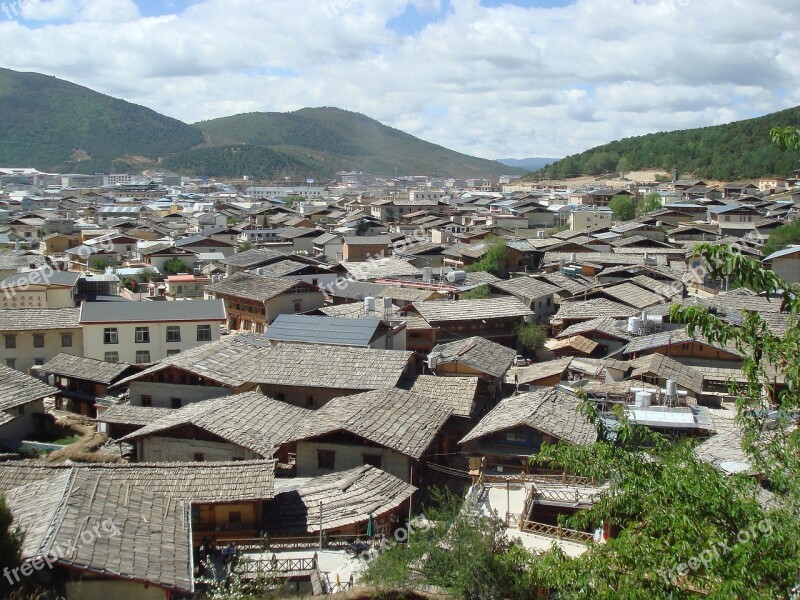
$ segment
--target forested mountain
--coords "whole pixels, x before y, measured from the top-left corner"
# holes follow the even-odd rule
[[[101,94],[84,87],[45,75],[0,69],[0,163],[4,166],[23,166],[65,172],[76,170],[86,171],[109,170],[116,166],[124,168],[124,163],[114,165],[114,160],[129,156],[154,158],[190,148],[203,142],[202,132],[180,121],[167,117],[147,108]]]
[[[421,173],[444,176],[475,177],[486,177],[504,174],[522,174],[524,170],[503,165],[497,162],[465,155],[419,139],[361,114],[331,107],[305,108],[290,113],[249,113],[201,122],[194,124],[212,137],[212,141],[237,142],[268,147],[288,155],[289,159],[305,161],[316,164],[319,172],[332,173],[339,170],[357,170],[385,176]]]
[[[795,155],[782,151],[770,141],[769,130],[778,126],[800,126],[800,106],[759,117],[717,126],[651,134],[627,138],[596,147],[578,154],[568,156],[539,170],[531,179],[537,179],[545,175],[554,178],[605,173],[617,170],[622,157],[627,164],[625,170],[652,169],[677,170],[684,175],[691,174],[700,178],[727,180],[775,175],[787,175],[800,165]]]

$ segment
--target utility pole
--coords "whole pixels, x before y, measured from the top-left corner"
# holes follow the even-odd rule
[[[319,502],[319,529],[320,527],[319,536],[319,545],[320,553],[323,549],[323,520],[322,503],[322,499]]]

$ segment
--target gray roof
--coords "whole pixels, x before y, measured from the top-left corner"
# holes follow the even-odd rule
[[[0,331],[6,332],[23,331],[41,331],[63,329],[80,329],[79,323],[80,309],[76,308],[36,308],[0,309]]]
[[[599,332],[605,335],[614,337],[628,342],[632,337],[626,332],[626,322],[609,317],[598,317],[590,320],[576,323],[563,330],[557,337],[562,338],[594,332]]]
[[[373,236],[344,236],[344,243],[350,246],[356,246],[375,245],[388,246],[391,242],[389,235],[375,235]]]
[[[49,270],[50,269],[37,269],[37,270],[18,273],[10,275],[0,283],[0,288],[40,285],[74,287],[81,276],[79,272]]]
[[[670,379],[675,381],[677,385],[697,396],[703,391],[703,376],[699,370],[681,363],[661,354],[651,354],[629,361],[634,368],[630,375],[631,380],[650,374],[655,375],[666,380]]]
[[[244,269],[256,267],[281,259],[288,255],[284,252],[268,248],[257,248],[238,253],[228,257],[222,261],[223,264]]]
[[[124,363],[113,363],[61,353],[39,368],[40,373],[50,373],[64,377],[82,379],[109,385],[122,375],[131,365]]]
[[[738,473],[744,471],[750,473],[752,466],[752,459],[743,448],[743,438],[741,429],[735,429],[715,435],[695,448],[695,453],[699,459],[711,464],[723,472],[729,474]]]
[[[516,351],[481,337],[473,337],[435,346],[431,351],[430,355],[439,354],[439,364],[457,363],[494,377],[503,377],[515,358]]]
[[[459,442],[463,443],[518,426],[525,425],[564,441],[577,445],[594,443],[597,437],[597,431],[579,410],[580,400],[573,396],[553,389],[545,389],[508,398],[502,401],[483,418],[475,428]]]
[[[299,284],[296,279],[285,279],[278,277],[269,277],[246,272],[238,272],[219,282],[207,286],[206,290],[211,293],[225,295],[230,295],[260,302],[264,302],[288,291]]]
[[[350,470],[312,478],[280,479],[277,483],[274,499],[264,502],[264,527],[270,534],[281,535],[318,532],[320,528],[320,505],[322,506],[321,525],[323,530],[336,529],[366,522],[370,516],[378,516],[396,508],[411,497],[416,488],[390,474],[369,465]]]
[[[614,299],[638,309],[643,309],[658,304],[664,303],[664,297],[643,288],[631,282],[626,282],[603,288],[603,293]]]
[[[419,395],[428,397],[443,405],[448,406],[452,409],[454,416],[471,417],[479,382],[479,377],[459,376],[449,376],[419,375],[416,380],[411,390]]]
[[[101,413],[98,414],[97,421],[105,423],[138,426],[144,426],[149,424],[172,412],[174,409],[166,408],[133,406],[129,404],[118,404],[111,406]]]
[[[249,392],[241,394],[196,402],[168,413],[133,433],[121,438],[122,441],[131,441],[154,435],[169,437],[169,429],[190,425],[206,431],[231,443],[247,449],[265,458],[271,457],[275,448],[291,438],[291,434],[301,425],[311,418],[312,411],[270,398],[258,392]]]
[[[393,387],[387,387],[355,395],[335,398],[316,411],[307,426],[297,431],[294,437],[297,441],[316,438],[339,431],[345,431],[415,459],[419,459],[433,441],[452,413],[452,409],[417,393]]]
[[[529,305],[533,301],[542,297],[557,294],[560,290],[560,288],[541,280],[530,277],[519,277],[508,280],[502,280],[490,283],[491,287],[501,290],[518,298]]]
[[[56,389],[20,371],[0,365],[0,411],[23,405],[56,393]]]
[[[528,384],[558,375],[560,379],[568,369],[574,357],[566,357],[522,367],[513,367],[506,375],[506,383],[517,383],[524,385]]]
[[[729,342],[724,348],[716,343],[712,344],[703,336],[698,331],[694,337],[690,336],[686,330],[676,330],[664,331],[634,339],[624,348],[624,354],[628,355],[631,354],[654,349],[670,345],[679,344],[690,342],[703,344],[710,347],[728,352],[736,356],[741,356],[741,352],[736,348],[734,342]]]
[[[30,268],[40,268],[47,265],[47,260],[43,255],[27,251],[10,251],[0,253],[0,270],[17,270],[21,268],[27,269]]]
[[[407,261],[392,257],[383,257],[363,262],[347,262],[343,261],[340,263],[356,280],[365,280],[403,276],[421,276],[421,271]]]
[[[558,311],[554,317],[557,320],[588,320],[600,317],[623,318],[634,316],[638,313],[637,309],[603,298],[594,298],[596,299],[571,301],[561,303]]]
[[[193,591],[189,506],[182,504],[173,505],[169,499],[145,487],[124,485],[103,478],[101,473],[86,469],[68,468],[51,477],[8,491],[7,500],[17,526],[24,532],[23,559],[31,560],[49,555],[56,556],[59,565],[110,577],[133,580],[186,592]],[[88,533],[93,543],[80,543],[81,537]]]
[[[83,302],[80,309],[80,324],[105,323],[151,322],[202,321],[224,321],[226,317],[223,300],[196,300],[177,302],[152,302],[148,301],[132,302]]]
[[[280,314],[264,333],[264,338],[271,341],[302,342],[309,343],[365,347],[369,345],[376,333],[381,323],[378,319],[370,317],[358,319],[300,315]]]
[[[502,297],[498,298],[461,300],[436,300],[419,302],[412,304],[418,313],[427,321],[431,323],[446,321],[462,321],[531,316],[533,312],[524,304],[514,297]]]

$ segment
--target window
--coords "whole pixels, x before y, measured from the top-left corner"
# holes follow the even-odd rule
[[[175,409],[181,408],[182,404],[182,402],[181,398],[173,397],[171,399],[171,406],[174,410]]]
[[[306,401],[307,408],[308,407],[313,407],[314,405],[314,400],[313,396],[307,396]]]
[[[197,462],[204,462],[204,454],[202,453],[194,453],[194,461]]]
[[[319,469],[330,470],[334,470],[335,466],[335,458],[336,452],[329,450],[317,450],[318,466]]]
[[[136,351],[136,364],[149,363],[150,361],[150,351]]]
[[[505,433],[505,441],[508,443],[518,445],[525,445],[527,442],[527,438],[526,434],[522,433]]]
[[[552,298],[550,297],[548,297],[546,302],[546,306],[551,306],[552,302]]]
[[[13,369],[15,368],[15,359],[11,358],[7,358],[5,362],[7,367]]]
[[[117,328],[104,328],[104,344],[118,344],[118,332]]]
[[[149,327],[135,327],[135,343],[150,343]]]
[[[211,336],[211,325],[197,325],[197,341],[211,341],[212,337]]]
[[[180,326],[167,326],[166,331],[166,342],[181,342]]]
[[[61,334],[61,346],[66,348],[67,347],[72,347],[72,334]]]
[[[294,300],[294,313],[298,313],[302,311],[302,300]]]
[[[45,362],[44,358],[35,358],[34,361],[34,365],[40,366],[45,364]]]
[[[45,338],[44,334],[33,334],[33,347],[36,348],[43,348],[45,344]]]
[[[8,349],[12,349],[16,348],[16,335],[5,335],[5,348]]]
[[[152,396],[150,395],[141,395],[141,406],[144,407],[152,407]]]
[[[168,357],[178,355],[176,354],[180,354],[180,350],[178,349],[168,349],[167,351],[167,355]]]
[[[105,362],[114,363],[118,363],[119,359],[118,352],[114,351],[112,352],[105,352],[104,355],[104,360]]]
[[[363,454],[363,465],[370,465],[377,468],[381,469],[382,457],[380,454]]]

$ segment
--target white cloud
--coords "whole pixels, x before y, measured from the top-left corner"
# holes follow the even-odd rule
[[[800,50],[797,33],[774,26],[800,20],[800,3],[790,0],[735,1],[717,0],[581,0],[564,8],[484,7],[476,0],[416,0],[418,13],[430,15],[431,22],[416,35],[401,35],[386,24],[404,14],[406,0],[207,0],[197,2],[176,15],[143,18],[130,0],[25,1],[25,19],[41,21],[38,27],[27,28],[28,21],[0,20],[0,61],[8,68],[45,72],[136,102],[190,122],[245,111],[279,111],[326,104],[358,111],[436,143],[481,156],[560,156],[628,135],[668,129],[700,126],[754,116],[800,103],[795,83]]]

